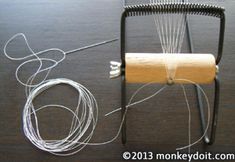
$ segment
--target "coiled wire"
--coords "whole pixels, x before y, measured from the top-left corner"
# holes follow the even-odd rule
[[[139,16],[141,16],[153,14],[173,13],[192,14],[196,15],[200,15],[211,16],[221,18],[219,17],[224,17],[224,8],[218,6],[205,4],[188,3],[184,3],[180,2],[182,3],[157,3],[145,4],[133,5],[125,6],[125,11],[124,13],[126,17],[138,15]]]
[[[40,149],[51,153],[57,155],[62,155],[64,156],[74,154],[84,148],[91,138],[97,123],[98,112],[98,108],[96,100],[92,93],[88,89],[82,85],[78,83],[68,79],[62,78],[54,79],[47,80],[41,84],[32,89],[27,98],[27,100],[23,110],[22,119],[23,117],[23,130],[25,135],[30,141],[33,144]],[[69,133],[65,138],[58,140],[43,140],[40,134],[38,125],[37,112],[41,110],[50,107],[57,108],[61,108],[71,113],[73,117]],[[78,92],[79,96],[78,101],[78,105],[74,111],[71,109],[62,105],[50,104],[52,105],[46,105],[36,109],[33,104],[33,100],[44,91],[59,84],[65,84],[71,86]]]

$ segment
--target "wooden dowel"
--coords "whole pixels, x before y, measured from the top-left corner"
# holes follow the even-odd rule
[[[216,68],[215,59],[212,54],[169,54],[147,53],[126,53],[125,62],[126,60],[126,78],[127,82],[132,83],[146,83],[150,82],[163,83],[167,83],[170,77],[173,79],[175,83],[189,83],[184,81],[176,79],[186,79],[197,83],[204,84],[210,83],[214,80],[216,73]]]

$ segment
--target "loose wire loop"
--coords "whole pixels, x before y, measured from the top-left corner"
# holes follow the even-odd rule
[[[31,143],[40,149],[51,153],[55,155],[65,156],[74,154],[78,152],[85,147],[90,140],[94,132],[97,123],[98,115],[98,107],[96,99],[93,95],[87,88],[80,84],[71,80],[63,78],[59,78],[57,79],[52,79],[44,81],[43,83],[37,86],[29,93],[25,106],[24,106],[22,118],[23,118],[23,130],[25,135]],[[63,109],[71,113],[73,117],[72,120],[69,133],[65,138],[58,140],[45,140],[41,137],[38,124],[37,113],[39,111],[46,108],[50,108],[50,107]],[[53,104],[47,105],[37,108],[35,108],[33,104],[33,100],[44,91],[59,84],[65,84],[71,86],[76,90],[79,95],[78,99],[78,103],[74,111],[70,108],[62,105]]]

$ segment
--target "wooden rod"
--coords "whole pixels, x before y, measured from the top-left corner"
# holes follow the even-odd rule
[[[176,54],[142,53],[126,53],[125,57],[126,65],[125,72],[126,70],[126,78],[127,82],[132,83],[146,83],[150,82],[163,83],[167,83],[169,80],[169,78],[173,79],[174,83],[190,83],[185,81],[176,79],[185,79],[201,84],[206,84],[210,83],[214,80],[216,73],[216,67],[214,55],[210,54]]]

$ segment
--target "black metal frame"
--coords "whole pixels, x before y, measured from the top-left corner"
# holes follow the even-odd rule
[[[125,44],[126,30],[125,32],[126,26],[126,18],[129,16],[142,16],[151,14],[168,13],[178,13],[180,12],[185,13],[187,36],[189,47],[190,53],[194,53],[192,38],[191,40],[190,28],[188,22],[187,14],[205,15],[220,18],[220,29],[219,38],[218,51],[216,61],[216,65],[218,65],[221,59],[222,55],[224,38],[225,24],[225,18],[224,9],[219,7],[209,5],[197,4],[146,4],[142,5],[126,6],[122,14],[121,19],[120,46],[121,44],[121,59],[122,63],[121,70],[121,95],[122,119],[125,114],[122,130],[122,143],[125,144],[126,142],[126,91],[125,68]],[[207,133],[204,138],[204,142],[210,145],[214,143],[218,116],[219,100],[220,88],[219,79],[217,75],[214,80],[215,89],[214,96],[214,103],[211,132],[209,137]],[[201,121],[202,131],[204,132],[206,128],[205,115],[204,115],[202,95],[197,86],[196,89],[197,98]]]

